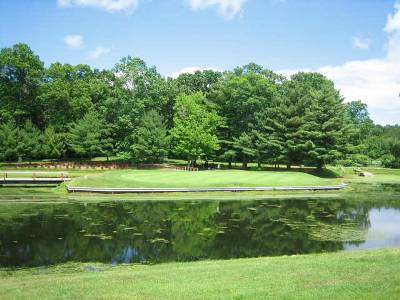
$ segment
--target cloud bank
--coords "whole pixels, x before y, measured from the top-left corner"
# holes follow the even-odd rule
[[[387,42],[385,46],[386,55],[382,57],[373,59],[348,61],[341,65],[335,66],[324,66],[315,70],[305,69],[302,71],[316,71],[323,74],[333,81],[340,90],[346,101],[362,100],[363,102],[367,103],[374,121],[382,125],[390,123],[400,123],[400,99],[399,95],[400,91],[400,3],[396,3],[394,9],[394,13],[389,15],[384,30],[387,34]],[[282,70],[278,72],[287,76],[302,70]]]
[[[108,12],[116,12],[123,11],[127,13],[131,13],[137,9],[140,0],[57,0],[58,5],[63,8],[75,6],[80,7],[90,7],[99,8],[104,10]],[[236,16],[241,14],[243,6],[247,0],[182,0],[188,4],[192,10],[197,11],[203,10],[211,8],[215,8],[219,14],[223,17],[228,20],[232,19]]]
[[[201,68],[203,67],[186,67],[184,68],[183,68],[178,71],[171,74],[170,77],[175,78],[176,78],[180,75],[186,73],[193,74],[197,71],[213,70],[214,71],[222,71],[220,70],[215,68],[209,67]]]
[[[371,42],[370,40],[365,38],[359,37],[353,37],[352,40],[354,49],[355,48],[364,50],[369,49]]]
[[[219,14],[225,18],[225,19],[229,20],[240,14],[242,11],[242,7],[247,0],[185,0],[190,5],[191,9],[195,11],[204,10],[210,8],[216,8]]]
[[[58,5],[62,7],[78,6],[85,7],[89,7],[100,8],[105,10],[109,12],[114,12],[123,11],[127,13],[131,13],[137,8],[138,4],[138,0],[58,0]]]
[[[87,59],[94,60],[99,59],[101,57],[106,55],[111,51],[109,50],[111,49],[107,48],[100,46],[99,46],[94,49],[94,50],[89,52],[87,57],[89,58]]]
[[[64,37],[64,43],[70,48],[78,48],[82,46],[83,42],[83,37],[80,35],[68,35]]]

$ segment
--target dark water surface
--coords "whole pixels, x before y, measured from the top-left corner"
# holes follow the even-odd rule
[[[12,267],[19,266],[39,266],[71,261],[118,263],[155,263],[171,261],[189,261],[203,259],[221,259],[307,253],[400,246],[400,185],[355,185],[350,187],[351,191],[336,197],[320,198],[293,198],[269,200],[217,200],[139,201],[135,202],[123,201],[80,202],[74,201],[63,203],[35,203],[0,200],[0,266]]]

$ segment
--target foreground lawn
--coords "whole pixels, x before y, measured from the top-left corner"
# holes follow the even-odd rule
[[[319,177],[300,172],[272,171],[254,171],[232,170],[218,170],[193,172],[162,169],[160,170],[125,170],[111,171],[78,178],[69,183],[73,186],[92,187],[129,187],[133,188],[138,187],[215,187],[260,186],[288,186],[321,185],[336,184],[337,180],[319,178]]]
[[[13,271],[0,270],[0,299],[7,299],[167,299],[283,299],[396,299],[400,293],[400,248],[380,250],[295,256],[184,263],[173,263],[150,266],[138,265],[126,265],[113,267],[99,264],[69,264],[61,266]]]

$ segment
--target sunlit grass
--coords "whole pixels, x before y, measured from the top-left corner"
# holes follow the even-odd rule
[[[114,266],[99,264],[87,264],[73,263],[45,268],[36,268],[13,271],[4,269],[0,271],[0,299],[7,299],[155,299],[294,299],[397,299],[400,292],[400,276],[398,270],[400,263],[400,248],[381,250],[277,257],[182,263],[170,263],[151,266],[141,265],[126,265]]]
[[[154,188],[161,187],[224,187],[285,186],[325,185],[332,183],[332,180],[323,179],[316,176],[300,172],[247,171],[237,170],[221,170],[193,172],[172,170],[122,170],[105,172],[100,174],[89,175],[85,177],[81,177],[74,180],[70,183],[72,186],[95,187],[152,187]]]

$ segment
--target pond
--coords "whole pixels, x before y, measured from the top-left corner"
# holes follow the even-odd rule
[[[310,197],[279,199],[239,200],[221,200],[133,201],[109,200],[95,201],[35,202],[22,196],[16,201],[6,201],[1,196],[0,209],[0,267],[41,266],[71,261],[78,262],[133,263],[157,263],[175,261],[189,261],[205,259],[221,259],[298,254],[395,246],[400,246],[400,185],[366,185],[360,184],[351,186],[349,191],[329,197]]]

